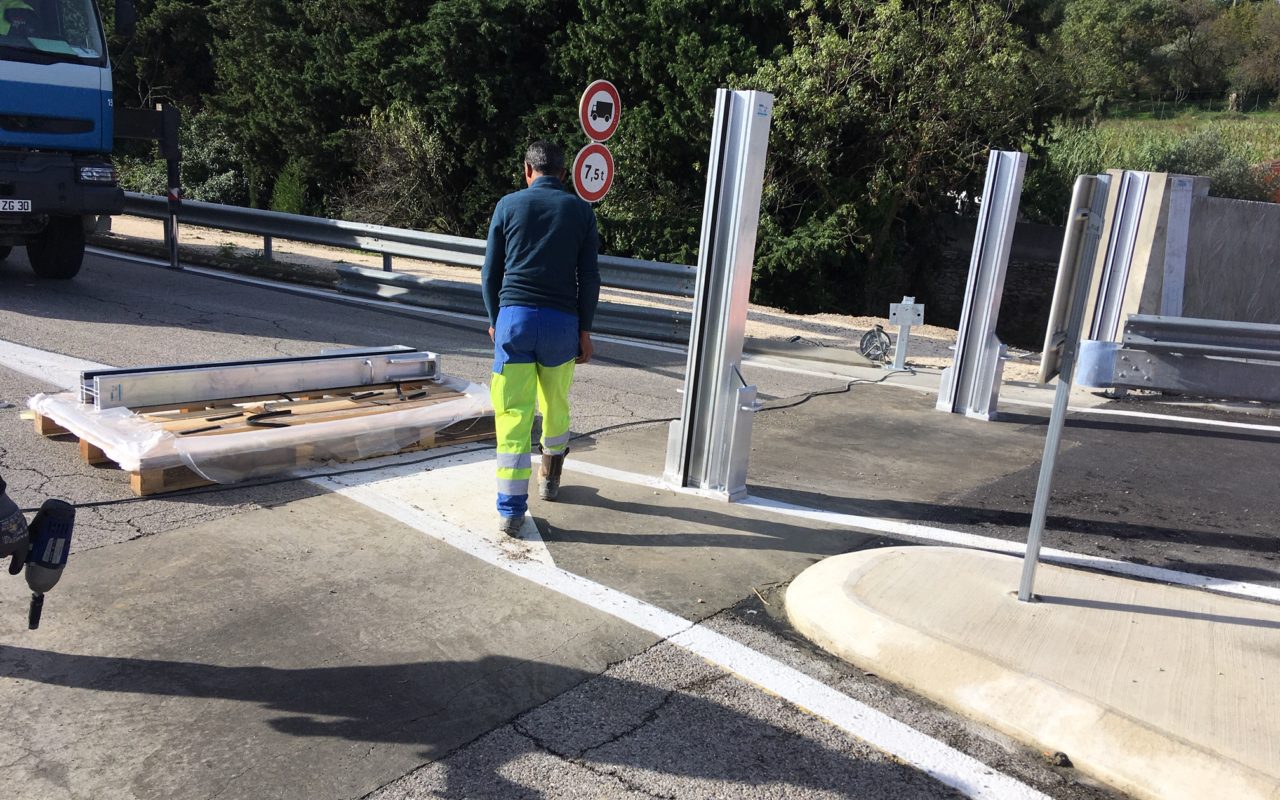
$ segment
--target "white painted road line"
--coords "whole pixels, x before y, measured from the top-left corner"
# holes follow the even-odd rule
[[[0,364],[23,374],[42,380],[59,388],[74,389],[79,386],[81,372],[88,370],[110,369],[109,366],[85,360],[37,349],[6,341],[0,339]]]
[[[1271,425],[1259,423],[1248,423],[1223,420],[1189,417],[1177,415],[1119,409],[1091,407],[1079,407],[1071,406],[1068,410],[1072,413],[1118,416],[1153,420],[1183,424],[1265,431],[1280,434],[1280,425]],[[1048,409],[1052,408],[1052,403],[1017,399],[1002,399],[1001,403]]]
[[[821,510],[763,498],[749,496],[736,504],[784,515],[840,526],[968,548],[1025,556],[1025,543],[994,538],[910,522]],[[1044,561],[1077,566],[1255,599],[1280,602],[1280,588],[1218,578],[1050,548],[1042,548],[1041,555]],[[651,488],[699,494],[693,490],[675,489],[656,477],[638,474],[578,460],[564,462],[566,469],[599,478]]]
[[[545,563],[514,559],[496,544],[461,528],[398,495],[397,475],[369,474],[312,479],[317,484],[380,512],[491,565],[622,620],[696,654],[715,665],[822,718],[846,732],[974,798],[1047,798],[1044,794],[776,660],[711,629],[599,583]]]

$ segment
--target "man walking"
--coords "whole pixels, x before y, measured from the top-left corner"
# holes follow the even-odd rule
[[[528,188],[503,197],[496,205],[489,230],[481,282],[495,348],[491,393],[497,440],[497,503],[500,532],[516,536],[526,513],[531,472],[531,432],[536,401],[543,415],[538,495],[547,501],[556,499],[569,438],[570,422],[568,397],[575,365],[588,362],[593,351],[590,333],[599,293],[597,224],[591,205],[564,190],[564,152],[555,144],[539,140],[531,145],[525,154],[524,175]]]

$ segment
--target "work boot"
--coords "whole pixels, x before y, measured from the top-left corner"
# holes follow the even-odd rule
[[[523,524],[523,515],[519,516],[507,516],[499,515],[499,532],[505,535],[513,538],[517,538]]]
[[[540,465],[538,477],[539,495],[541,499],[553,501],[557,498],[564,461],[568,451],[567,447],[564,452],[556,455],[543,454],[540,459]]]

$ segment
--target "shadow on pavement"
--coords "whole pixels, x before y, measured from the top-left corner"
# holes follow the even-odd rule
[[[0,677],[100,692],[240,701],[280,714],[266,720],[271,729],[291,737],[332,737],[361,742],[415,745],[421,758],[434,761],[509,718],[495,719],[459,739],[456,722],[509,707],[511,695],[535,698],[524,707],[535,707],[575,686],[587,684],[561,709],[542,722],[537,711],[519,714],[518,732],[532,739],[538,750],[579,763],[609,765],[698,779],[798,786],[848,797],[852,787],[879,788],[932,782],[900,766],[867,760],[697,694],[699,681],[675,690],[539,662],[494,655],[477,660],[307,668],[233,667],[188,662],[69,654],[8,646],[0,647]],[[500,762],[482,780],[485,795],[498,797],[541,796],[499,774]],[[157,715],[197,716],[202,709],[189,706],[155,708]],[[240,723],[234,735],[270,749],[270,742]],[[450,773],[448,796],[477,796],[475,785],[460,786]],[[80,714],[93,714],[94,704],[119,709],[116,701],[94,702],[91,695],[78,702]],[[215,750],[214,742],[189,742],[190,746]],[[950,794],[934,783],[929,797]],[[183,736],[181,721],[173,718],[174,736]],[[725,676],[711,676],[700,683],[713,683]],[[473,774],[460,778],[472,784],[478,777]],[[648,734],[626,741],[646,727]],[[150,713],[141,702],[135,713]]]
[[[1183,619],[1206,621],[1219,624],[1238,625],[1267,628],[1280,630],[1280,622],[1269,620],[1188,611],[1180,609],[1142,605],[1038,594],[1039,601],[1047,605],[1055,605],[1161,616]]]
[[[832,555],[846,553],[874,543],[878,546],[907,545],[916,543],[879,534],[858,531],[815,527],[804,523],[792,524],[777,518],[757,518],[714,511],[701,507],[683,506],[659,502],[617,501],[602,495],[593,487],[577,485],[561,487],[560,502],[607,512],[612,515],[626,515],[645,523],[628,525],[630,532],[603,531],[598,529],[578,530],[557,526],[543,533],[546,542],[572,542],[601,545],[676,547],[713,547],[758,550],[773,550],[818,555]]]

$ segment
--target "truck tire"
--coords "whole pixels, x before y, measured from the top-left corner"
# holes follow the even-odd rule
[[[3,261],[10,253],[13,247],[9,246],[0,246],[0,261]]]
[[[48,226],[40,236],[27,245],[28,259],[35,274],[40,278],[64,280],[73,278],[80,271],[85,249],[85,236],[82,220],[78,217],[55,216],[50,218]]]

